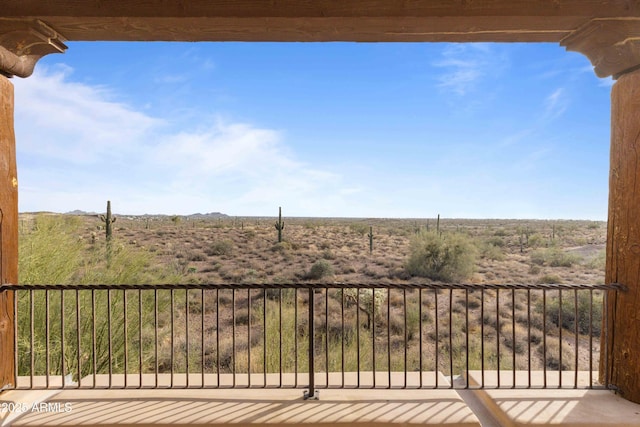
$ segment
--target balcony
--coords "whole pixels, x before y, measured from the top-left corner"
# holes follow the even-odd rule
[[[195,424],[390,424],[519,425],[568,423],[578,425],[640,425],[640,407],[611,393],[607,378],[600,384],[597,369],[606,352],[599,350],[603,300],[622,289],[619,285],[486,285],[308,284],[270,285],[19,285],[9,287],[15,294],[15,385],[0,396],[5,425],[67,425],[90,424],[118,425]]]

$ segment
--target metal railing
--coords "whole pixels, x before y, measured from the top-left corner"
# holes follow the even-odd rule
[[[15,389],[83,388],[303,388],[311,399],[323,388],[592,388],[596,386],[603,304],[609,292],[619,290],[621,285],[506,285],[418,284],[300,284],[92,285],[2,285],[0,291],[15,291]]]

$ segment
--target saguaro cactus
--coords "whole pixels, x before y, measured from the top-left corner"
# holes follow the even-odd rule
[[[373,236],[372,226],[370,226],[370,230],[368,235],[367,235],[369,238],[369,243],[370,253],[372,253],[373,249],[373,240],[374,234]]]
[[[282,231],[284,228],[284,223],[282,220],[281,211],[281,207],[279,207],[279,213],[278,222],[275,223],[275,227],[278,231],[278,241],[279,243],[282,242]]]
[[[110,201],[107,201],[107,207],[106,216],[104,215],[100,215],[100,219],[105,223],[106,235],[107,242],[108,241],[110,241],[112,236],[112,226],[115,221],[116,221],[116,217],[112,217],[111,209],[111,205]]]

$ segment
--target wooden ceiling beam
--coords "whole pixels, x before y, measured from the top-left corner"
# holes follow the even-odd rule
[[[181,18],[129,18],[57,18],[54,27],[69,40],[84,41],[112,40],[127,41],[280,41],[303,42],[342,41],[365,42],[468,42],[476,41],[511,42],[517,41],[538,42],[558,42],[576,28],[587,22],[577,17],[555,17],[531,22],[525,26],[500,17],[485,17],[482,21],[472,17],[433,17],[425,18],[407,17],[391,19],[375,17],[356,18],[284,18],[280,17],[262,18]]]
[[[636,42],[640,26],[640,0],[213,0],[115,0],[107,2],[100,0],[3,0],[0,12],[0,72],[9,75],[27,76],[41,55],[64,51],[64,41],[289,41],[293,42],[336,41],[371,42],[554,42],[589,56],[599,76],[619,75],[640,65],[640,50]]]
[[[310,17],[324,18],[329,17],[430,17],[497,16],[527,19],[534,17],[561,16],[579,16],[585,18],[631,16],[640,14],[640,4],[633,0],[359,0],[114,0],[106,2],[102,0],[2,0],[2,16],[23,18],[88,17],[106,18],[111,17],[162,17],[175,18],[198,17]]]

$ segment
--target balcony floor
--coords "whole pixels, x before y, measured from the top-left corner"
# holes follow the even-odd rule
[[[390,390],[338,389],[320,390],[320,400],[304,401],[302,389],[200,389],[52,390],[17,390],[5,391],[0,394],[1,425],[32,426],[110,425],[114,426],[189,425],[291,425],[304,424],[316,426],[351,425],[396,425],[501,426],[527,426],[560,424],[570,426],[640,426],[640,406],[626,401],[606,390],[562,389],[487,389],[481,390]],[[492,387],[497,381],[497,374],[488,370],[485,374],[485,387]],[[511,371],[501,372],[501,385],[510,384]],[[518,372],[516,380],[518,385],[528,382],[527,372]],[[481,382],[480,372],[469,372],[470,383]],[[533,372],[532,382],[540,380],[542,373]],[[589,379],[588,373],[580,372],[580,382]],[[104,377],[97,376],[97,386],[104,382]],[[554,386],[552,376],[548,376],[548,386]],[[446,385],[446,378],[440,374],[439,381]]]

